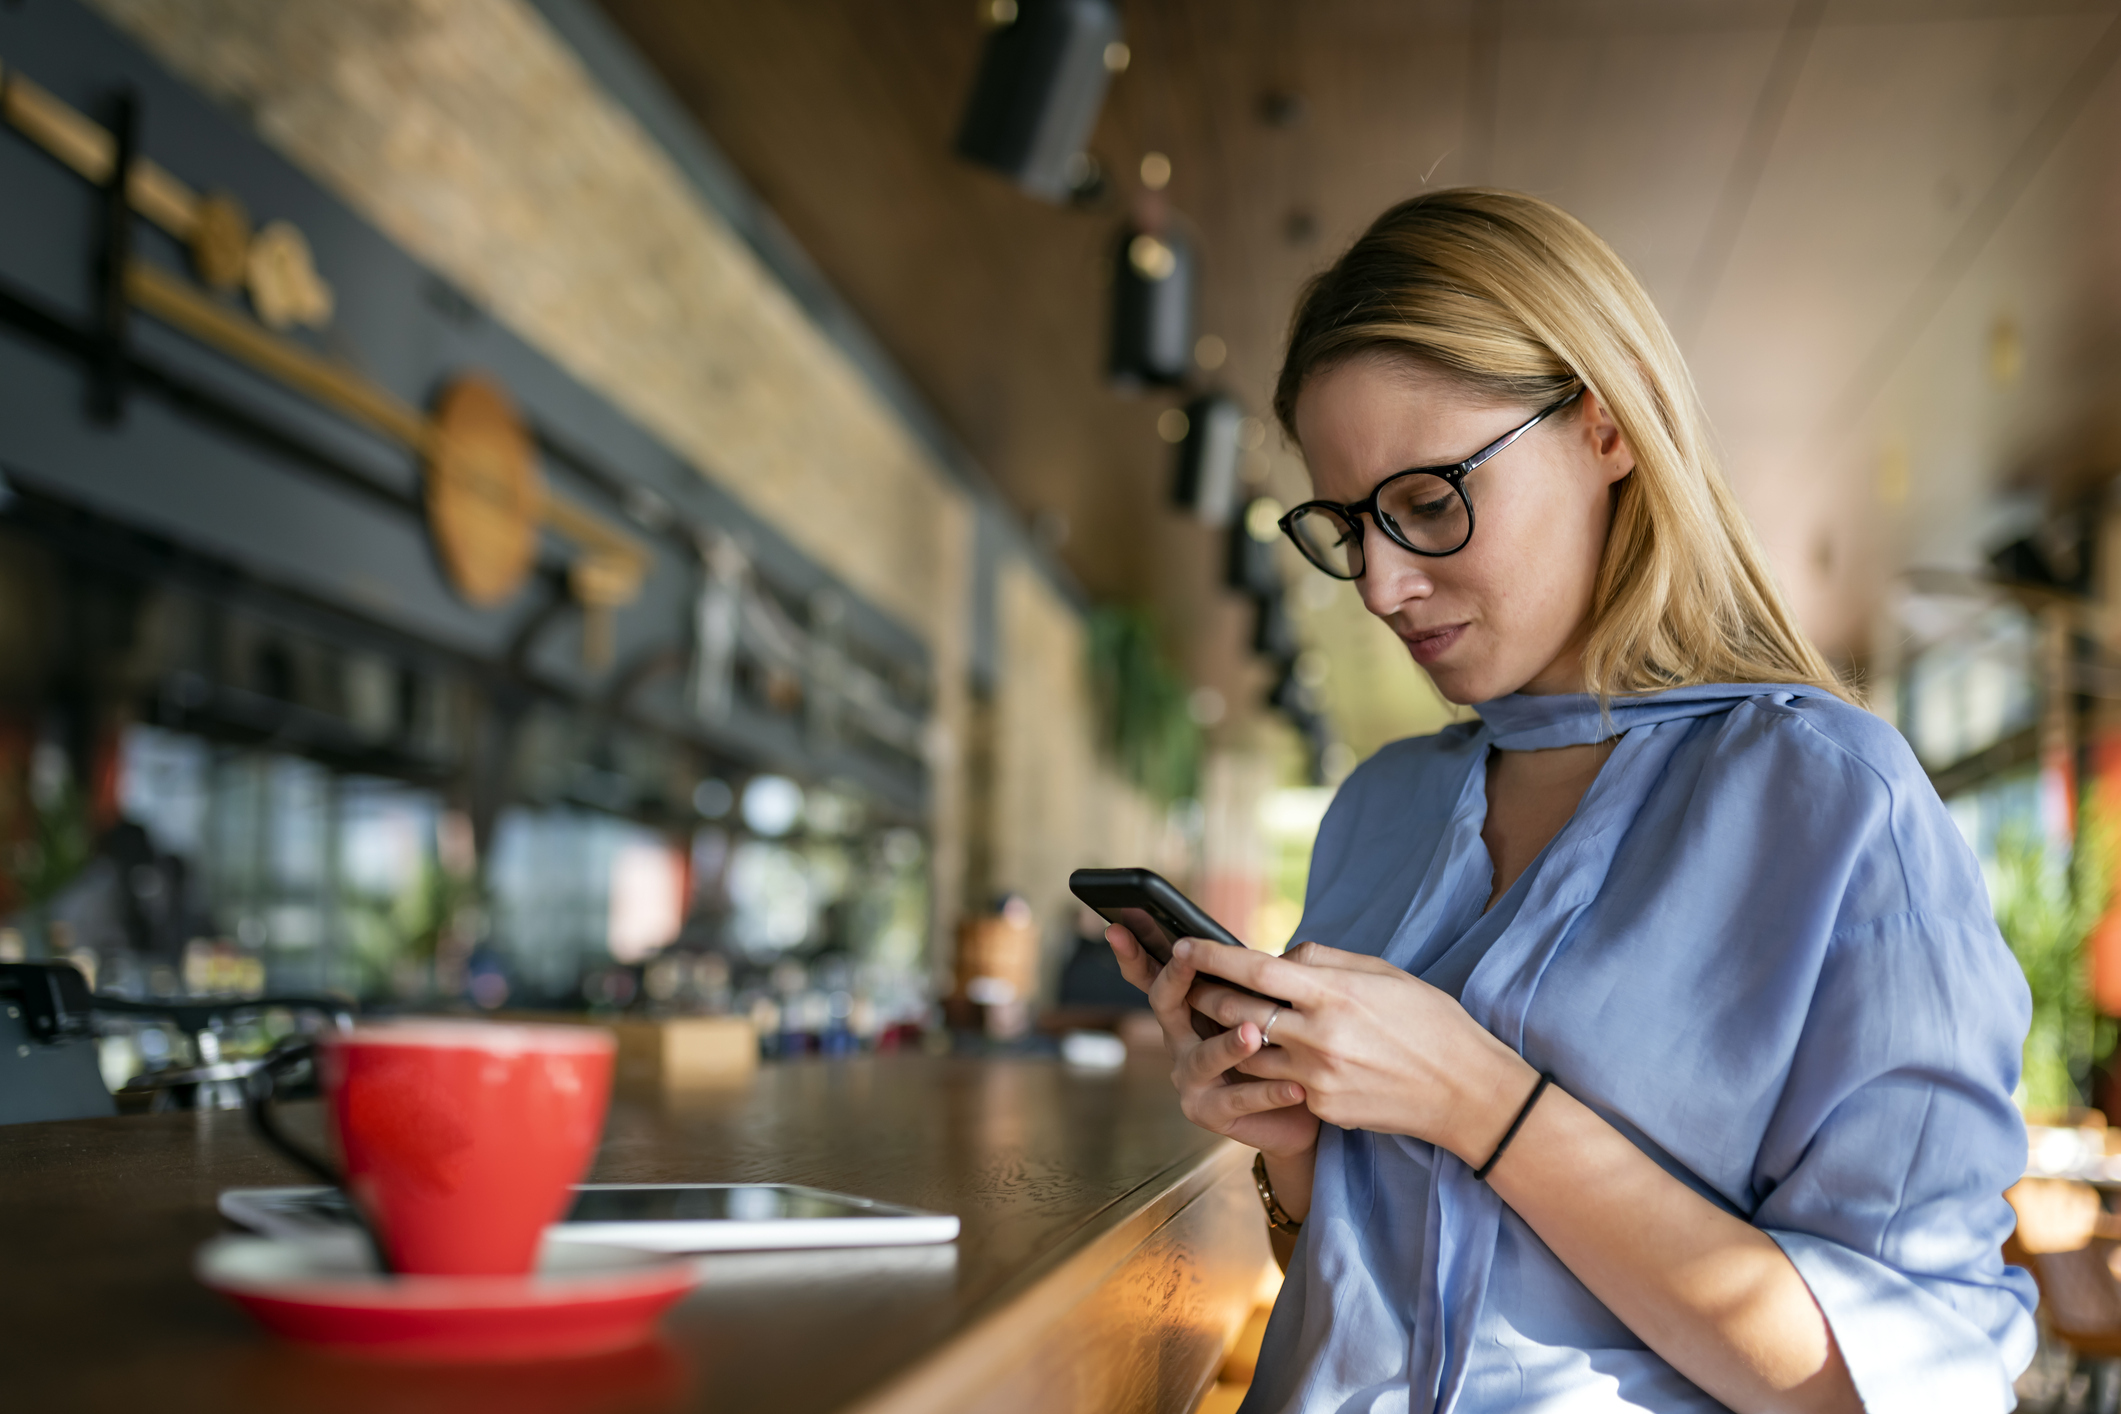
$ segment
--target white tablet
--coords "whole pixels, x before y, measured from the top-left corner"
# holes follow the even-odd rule
[[[566,1217],[551,1230],[551,1237],[675,1253],[911,1245],[952,1242],[959,1236],[959,1218],[796,1185],[760,1184],[593,1184],[576,1186],[576,1200]],[[292,1238],[345,1228],[350,1220],[344,1197],[337,1189],[320,1186],[223,1190],[217,1204],[224,1217],[267,1236]]]

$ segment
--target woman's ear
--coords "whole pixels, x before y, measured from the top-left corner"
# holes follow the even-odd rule
[[[1610,411],[1593,389],[1585,388],[1577,421],[1586,446],[1597,463],[1603,485],[1615,485],[1634,470],[1635,458],[1624,434],[1612,417]]]

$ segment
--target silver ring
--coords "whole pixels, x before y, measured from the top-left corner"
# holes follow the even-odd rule
[[[1261,1029],[1261,1043],[1263,1047],[1271,1043],[1270,1038],[1273,1027],[1285,1008],[1275,1007],[1268,1019]]]

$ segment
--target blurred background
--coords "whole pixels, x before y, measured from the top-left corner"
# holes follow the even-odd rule
[[[1019,1046],[1113,1017],[1128,998],[1064,882],[1086,864],[1156,867],[1255,945],[1280,948],[1296,928],[1311,840],[1335,784],[1376,747],[1454,716],[1349,588],[1304,569],[1272,527],[1307,479],[1266,408],[1295,294],[1384,207],[1426,187],[1493,183],[1556,201],[1606,238],[1647,284],[1691,361],[1734,481],[1808,630],[1912,744],[1978,851],[2041,1003],[2027,1103],[2061,1108],[2103,1098],[2104,1014],[2121,1012],[2121,930],[2109,928],[2100,783],[2121,768],[2121,545],[2109,480],[2121,464],[2121,32],[2111,0],[982,0],[330,0],[13,0],[0,7],[0,182],[0,958],[72,957],[120,996],[334,991],[386,1004],[745,1017],[771,1054],[924,1044]],[[148,1027],[106,1057],[114,1081],[187,1043]]]

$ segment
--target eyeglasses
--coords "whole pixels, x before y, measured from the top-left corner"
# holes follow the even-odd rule
[[[1384,479],[1365,499],[1348,505],[1319,499],[1299,504],[1278,521],[1281,529],[1312,564],[1338,580],[1359,580],[1366,568],[1361,518],[1366,512],[1392,542],[1417,555],[1436,558],[1455,554],[1470,541],[1474,526],[1473,506],[1465,488],[1465,478],[1544,420],[1582,397],[1582,386],[1455,465],[1404,470]]]

